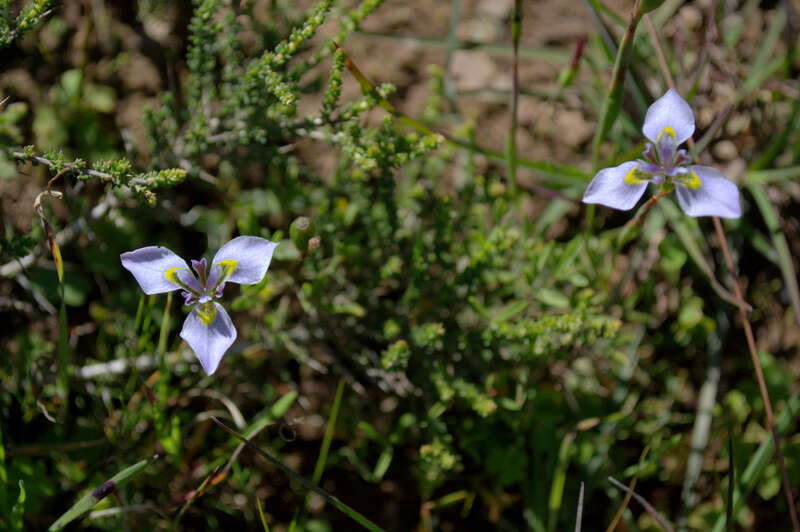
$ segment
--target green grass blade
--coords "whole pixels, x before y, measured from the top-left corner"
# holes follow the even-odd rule
[[[781,133],[775,139],[771,139],[769,145],[764,151],[750,166],[750,171],[768,168],[775,160],[786,148],[792,135],[800,128],[800,100],[796,100],[792,106],[792,113]]]
[[[292,390],[283,395],[283,396],[274,403],[270,410],[271,419],[277,419],[283,416],[289,408],[294,402],[298,396],[298,392]]]
[[[672,532],[673,529],[669,523],[655,509],[649,502],[639,495],[634,492],[633,490],[622,484],[612,477],[608,477],[608,479],[614,486],[630,495],[643,506],[650,516],[658,523],[661,528],[667,532]]]
[[[147,466],[158,458],[158,454],[150,457],[124,469],[83,497],[77,502],[60,517],[48,528],[48,532],[58,531],[63,529],[67,525],[87,512],[100,501],[114,491],[120,486],[128,482],[143,471]]]
[[[600,16],[600,9],[595,0],[583,0],[583,1],[594,20],[601,37],[601,41],[606,57],[609,62],[614,60],[617,49],[613,37]]]
[[[189,508],[194,502],[198,498],[204,494],[209,484],[217,474],[219,467],[217,467],[208,475],[204,478],[199,487],[193,490],[190,493],[188,500],[186,500],[173,520],[170,527],[170,532],[176,530],[182,517]]]
[[[614,39],[609,29],[601,17],[601,13],[611,20],[621,28],[625,28],[625,22],[621,19],[611,10],[597,0],[584,0],[584,3],[592,16],[602,39],[601,41],[607,60],[613,63],[618,52],[618,48]],[[625,77],[629,83],[631,93],[639,109],[643,115],[648,106],[648,101],[652,99],[646,93],[644,84],[640,80],[647,78],[638,70],[636,62],[632,62],[629,66],[630,70]]]
[[[261,524],[264,531],[265,532],[269,532],[269,527],[266,521],[266,520],[262,507],[260,500],[258,497],[256,497],[257,507]]]
[[[288,467],[271,455],[254,444],[249,440],[217,419],[216,417],[212,417],[213,421],[240,441],[267,460],[271,464],[279,469],[307,489],[319,495],[351,519],[372,532],[383,532],[383,530],[367,518],[326,491],[300,475]]]
[[[717,134],[722,126],[726,121],[730,113],[734,109],[735,105],[729,105],[718,115],[712,124],[702,136],[689,151],[689,156],[694,159],[699,153],[703,152],[708,145]]]
[[[19,482],[19,494],[16,502],[11,511],[11,529],[16,532],[17,531],[22,532],[24,524],[24,511],[26,496],[24,481],[20,479]]]
[[[64,299],[64,284],[60,283],[61,302],[60,303],[58,323],[58,373],[57,375],[59,392],[64,399],[64,404],[66,408],[66,398],[68,394],[69,378],[69,371],[68,367],[69,361],[69,335],[67,321],[66,305]]]
[[[763,37],[762,44],[740,92],[740,99],[759,87],[771,75],[776,66],[770,62],[770,57],[787,21],[787,17],[784,9],[777,9],[766,33]],[[785,58],[781,58],[781,64]]]
[[[800,177],[800,166],[789,167],[769,170],[752,171],[748,173],[748,182],[751,183],[764,184],[779,183],[788,181],[792,181]]]
[[[522,30],[522,21],[523,15],[522,4],[522,0],[515,0],[511,27],[513,51],[512,68],[511,111],[511,117],[508,135],[506,142],[506,148],[507,164],[509,172],[509,177],[508,182],[512,197],[517,190],[517,140],[518,118],[519,80],[519,46]]]
[[[566,481],[566,474],[569,464],[570,451],[575,437],[575,433],[568,433],[563,439],[559,448],[558,457],[551,486],[548,508],[548,524],[547,528],[548,532],[553,532],[556,528],[559,513],[563,499],[564,488]]]
[[[747,187],[754,199],[770,232],[773,244],[778,256],[778,261],[784,281],[789,293],[796,321],[800,324],[800,293],[791,254],[787,240],[781,229],[778,215],[767,196],[763,186],[750,183]]]
[[[611,522],[607,527],[606,532],[614,532],[624,513],[628,506],[634,490],[638,481],[638,477],[642,469],[642,467],[649,451],[649,445],[643,449],[637,465],[634,471],[628,487],[630,491],[627,491],[622,503],[615,514]]]
[[[458,48],[458,28],[461,21],[462,4],[460,0],[452,0],[451,5],[451,11],[447,38],[446,39],[446,55],[444,65],[443,92],[452,110],[457,113],[459,109],[457,99],[457,93],[451,70],[452,63],[455,52]]]
[[[632,14],[630,22],[620,43],[615,60],[612,76],[601,110],[598,125],[593,142],[593,165],[596,170],[599,165],[599,147],[607,135],[617,118],[621,109],[624,90],[625,79],[631,60],[633,49],[633,43],[635,32],[642,15],[637,5]]]
[[[312,477],[312,482],[317,485],[320,481],[326,465],[331,442],[333,438],[336,424],[343,395],[345,380],[340,378],[338,385],[333,405],[328,423]]]
[[[735,472],[733,448],[733,440],[731,435],[729,433],[728,442],[728,449],[729,455],[728,459],[729,471],[729,481],[726,501],[725,514],[726,532],[733,532],[734,528],[733,517],[733,494],[735,483]]]
[[[134,325],[133,332],[134,336],[138,333],[143,321],[143,315],[146,296],[142,293],[140,297],[134,321]]]
[[[3,441],[2,423],[0,423],[0,511],[5,512],[7,507],[7,497],[6,486],[8,481],[5,460],[5,449]]]
[[[756,451],[745,469],[741,474],[740,482],[733,485],[733,501],[731,515],[735,516],[748,495],[752,492],[767,467],[771,463],[775,450],[773,435],[770,432],[768,437],[763,441]],[[800,396],[794,396],[786,402],[784,410],[777,416],[776,423],[778,432],[785,432],[795,421],[800,409]],[[712,532],[723,532],[726,525],[726,516],[723,512],[715,522]]]
[[[312,476],[312,484],[319,484],[326,465],[331,442],[333,438],[344,389],[345,380],[340,378],[337,388],[331,412]],[[308,502],[306,497],[304,504],[297,508],[289,528],[290,532],[295,529],[302,513]]]
[[[170,326],[170,308],[171,308],[173,292],[168,293],[161,324],[158,343],[157,352],[163,357],[166,350],[167,339]]]
[[[435,131],[414,118],[401,113],[387,100],[379,95],[374,85],[346,55],[345,65],[351,74],[359,84],[363,93],[370,94],[376,98],[380,107],[396,118],[398,123],[415,130],[424,135],[438,136],[452,146],[469,150],[502,162],[507,161],[507,155],[501,151],[494,150]],[[568,165],[537,161],[520,157],[517,160],[517,165],[543,174],[550,179],[549,183],[555,183],[567,186],[579,184],[585,186],[589,179],[587,173],[576,167]]]
[[[377,39],[394,41],[424,49],[444,50],[446,52],[449,48],[449,39],[416,35],[395,35],[361,29],[354,33],[367,36],[371,39]],[[552,46],[530,47],[520,46],[519,51],[520,58],[540,60],[556,63],[563,63],[570,61],[570,53],[559,47]],[[482,51],[492,55],[501,56],[513,56],[513,47],[505,43],[497,43],[468,40],[460,40],[455,42],[455,49],[462,50]]]
[[[761,0],[746,0],[743,5],[737,10],[739,15],[738,20],[733,21],[726,30],[722,36],[722,43],[733,51],[740,44],[742,35],[745,25],[745,21],[751,20]]]
[[[703,253],[696,241],[692,231],[689,226],[690,222],[696,224],[696,221],[689,222],[678,210],[675,205],[665,198],[659,202],[658,206],[667,218],[674,232],[678,237],[695,264],[707,277],[713,290],[724,300],[735,306],[745,305],[748,310],[750,310],[746,302],[740,301],[723,286],[716,278],[711,265],[707,262]]]
[[[139,348],[143,350],[150,344],[151,346],[151,333],[152,309],[154,306],[158,295],[148,295],[146,303],[146,309],[143,318],[139,335]]]

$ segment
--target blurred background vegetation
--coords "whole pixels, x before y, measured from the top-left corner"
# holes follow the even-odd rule
[[[711,220],[686,218],[668,198],[646,215],[637,236],[621,248],[616,240],[632,213],[587,209],[579,200],[593,172],[593,139],[621,35],[628,24],[632,1],[352,0],[14,1],[0,1],[0,317],[0,528],[43,531],[98,485],[125,471],[113,495],[97,496],[73,530],[261,530],[260,506],[270,530],[353,530],[358,525],[233,439],[210,420],[217,417],[387,530],[573,530],[583,482],[583,528],[605,530],[625,497],[606,477],[630,484],[678,529],[722,530],[732,470],[736,525],[741,530],[789,530],[788,512],[755,378]],[[696,114],[701,164],[715,165],[741,186],[744,216],[724,225],[745,292],[780,430],[792,489],[800,486],[798,297],[793,256],[800,254],[800,91],[797,46],[800,4],[795,1],[667,0],[637,29],[621,114],[596,154],[602,167],[639,156],[643,113],[667,88],[658,51]],[[167,296],[145,297],[119,262],[119,253],[147,245],[165,245],[187,259],[207,256],[238,233],[281,241],[265,281],[226,295],[240,337],[210,378],[177,334],[185,309]],[[624,510],[618,530],[659,530],[656,520],[634,501]],[[512,113],[513,19],[520,14],[518,104]],[[289,229],[300,216],[313,220],[308,230]],[[55,261],[48,240],[56,241],[62,262]],[[515,136],[516,165],[505,146]]]

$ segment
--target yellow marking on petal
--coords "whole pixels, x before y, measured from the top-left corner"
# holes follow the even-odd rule
[[[185,287],[185,284],[179,279],[177,275],[179,271],[185,269],[180,267],[173,267],[166,270],[164,274],[167,280],[182,287]]]
[[[657,140],[657,142],[660,142],[661,140],[662,135],[665,133],[672,137],[674,141],[678,138],[674,130],[671,126],[665,126],[659,133]]]
[[[233,274],[236,269],[238,265],[238,261],[231,259],[226,259],[228,260],[223,260],[216,264],[222,268],[222,274],[218,283],[223,281]]]
[[[684,185],[691,189],[696,189],[701,187],[702,183],[698,175],[694,171],[690,171],[688,178],[684,179],[683,182]]]
[[[207,302],[202,304],[197,307],[197,313],[202,323],[206,326],[210,326],[216,317],[217,311],[216,307],[213,302]]]
[[[164,273],[165,278],[172,283],[182,288],[188,292],[195,295],[199,295],[196,291],[189,286],[186,282],[182,281],[178,275],[179,271],[189,271],[185,268],[179,267],[174,267],[167,269]]]
[[[626,175],[624,179],[624,183],[631,185],[636,185],[642,183],[642,180],[636,177],[636,173],[638,169],[637,167],[633,167]]]

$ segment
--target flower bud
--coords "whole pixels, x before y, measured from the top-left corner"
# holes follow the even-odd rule
[[[309,240],[315,235],[315,228],[313,220],[308,217],[303,216],[296,218],[290,227],[290,236],[299,251],[303,254],[309,247]]]

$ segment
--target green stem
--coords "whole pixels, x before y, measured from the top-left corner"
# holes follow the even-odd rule
[[[59,389],[64,400],[63,410],[66,411],[66,399],[68,395],[69,376],[68,375],[69,351],[69,338],[66,308],[64,298],[64,284],[60,281],[59,288],[60,295],[59,322],[58,353],[58,375]]]
[[[340,379],[338,385],[333,405],[320,451],[312,477],[312,482],[317,485],[320,481],[326,464],[331,442],[333,438],[339,411],[343,395],[345,382],[344,379]]]
[[[513,53],[512,76],[511,109],[511,119],[507,142],[507,162],[509,170],[509,186],[511,197],[514,198],[516,194],[517,182],[517,140],[518,118],[519,76],[519,45],[522,29],[522,0],[515,0],[511,29],[512,35]]]
[[[621,108],[625,78],[633,51],[633,42],[636,29],[643,14],[640,8],[639,0],[637,0],[631,14],[631,19],[620,44],[616,57],[611,79],[601,112],[593,143],[593,167],[596,172],[599,166],[599,149],[600,145],[610,130],[619,114]]]
[[[170,326],[170,310],[173,296],[173,292],[167,292],[167,299],[162,319],[157,350],[158,353],[163,357],[166,351],[167,338]]]
[[[326,465],[331,442],[333,438],[336,424],[344,390],[345,381],[343,378],[339,380],[333,405],[319,453],[312,476],[312,484],[319,484]],[[294,530],[302,512],[307,504],[307,497],[303,504],[298,507],[289,528],[290,532]]]
[[[367,518],[326,491],[300,475],[288,467],[271,455],[254,444],[249,440],[220,421],[215,417],[212,416],[212,420],[225,430],[264,458],[270,463],[281,470],[291,478],[299,483],[307,489],[316,493],[343,513],[364,527],[372,532],[384,532],[383,530]]]
[[[753,331],[746,310],[740,305],[739,313],[755,372],[757,381],[765,409],[767,425],[773,435],[778,465],[781,473],[783,488],[789,510],[792,527],[795,532],[800,532],[800,522],[797,515],[790,483],[786,469],[778,431],[776,427],[771,401],[759,358]],[[735,296],[740,300],[744,300],[735,268],[728,246],[724,230],[720,219],[715,216],[713,221],[727,267],[731,276]]]
[[[449,28],[446,43],[447,52],[444,67],[444,93],[450,105],[451,111],[458,112],[456,89],[451,74],[451,66],[455,50],[458,49],[458,40],[457,31],[461,15],[461,0],[452,0],[452,7]]]
[[[360,85],[363,92],[373,95],[378,102],[379,106],[394,117],[399,123],[426,135],[437,136],[452,146],[469,150],[499,161],[507,161],[505,153],[480,146],[474,143],[461,140],[443,133],[438,132],[415,119],[400,112],[387,100],[380,96],[374,85],[346,55],[345,65]],[[589,177],[580,169],[567,166],[541,162],[525,158],[517,158],[517,164],[532,170],[540,172],[559,179],[565,183],[585,187]],[[552,194],[560,195],[558,192],[548,189],[543,189]],[[571,198],[563,197],[566,199],[572,201]]]

